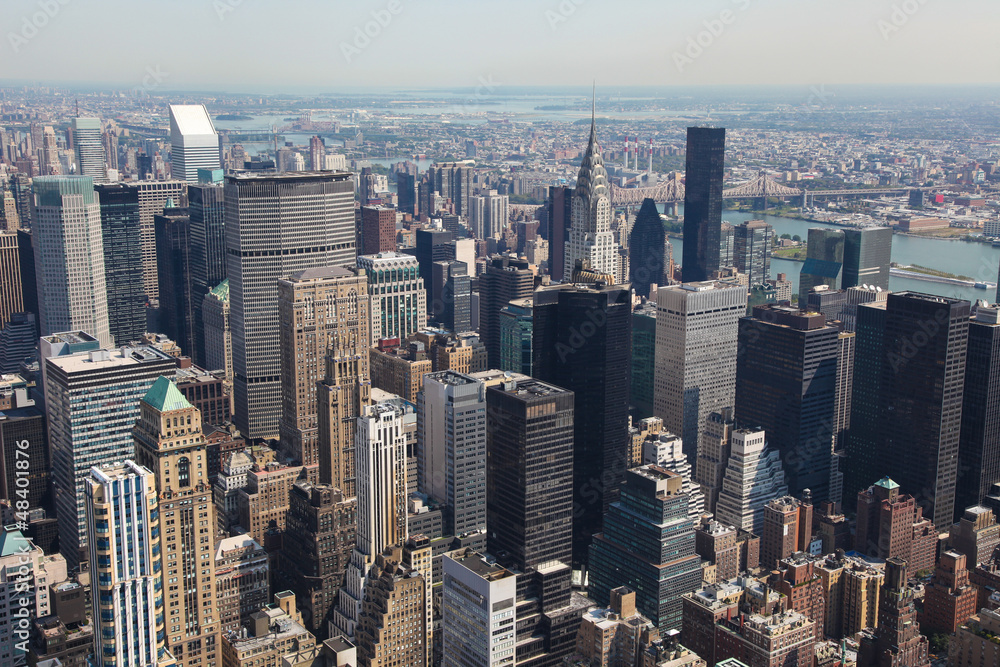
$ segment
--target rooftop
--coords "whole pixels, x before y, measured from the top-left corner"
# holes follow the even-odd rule
[[[172,366],[175,362],[174,358],[148,345],[118,348],[111,350],[96,350],[68,355],[48,358],[46,362],[61,369],[67,373],[77,373],[152,362],[169,361]]]
[[[160,412],[165,412],[188,409],[193,407],[172,381],[161,375],[153,384],[142,399],[147,405]]]
[[[326,267],[319,267],[311,268],[291,273],[287,279],[291,282],[342,277],[358,277],[355,273],[349,269],[344,267],[324,266]]]

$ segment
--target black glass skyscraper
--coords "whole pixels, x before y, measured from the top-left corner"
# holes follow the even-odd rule
[[[116,345],[127,345],[131,342],[140,340],[146,331],[145,294],[140,238],[140,215],[138,189],[119,183],[95,185],[101,211],[101,221],[108,308],[109,331]]]
[[[533,337],[534,369],[537,378],[575,392],[574,495],[573,564],[580,567],[586,560],[588,547],[594,534],[600,531],[605,510],[615,498],[626,467],[630,392],[631,322],[631,292],[628,286],[608,286],[590,287],[565,285],[541,289],[534,294]]]
[[[557,664],[573,650],[581,610],[571,602],[572,576],[570,565],[572,552],[573,493],[574,396],[573,392],[530,378],[505,381],[487,389],[487,547],[501,565],[517,573],[518,662],[526,664]]]
[[[843,267],[841,289],[862,285],[868,285],[888,290],[892,240],[892,229],[888,227],[878,227],[861,229],[844,229]]]
[[[195,342],[194,349],[188,353],[192,354],[197,364],[205,366],[204,324],[202,314],[202,307],[204,296],[227,277],[225,246],[225,202],[223,184],[206,184],[188,185],[191,248],[190,255],[191,289],[193,304]]]
[[[433,288],[433,266],[435,262],[455,260],[455,246],[451,243],[455,238],[454,233],[441,229],[416,230],[416,245],[414,249],[406,249],[407,252],[414,255],[418,260],[420,277],[429,291],[427,302],[428,314],[433,314],[434,299]]]
[[[880,407],[882,375],[882,359],[884,355],[884,335],[886,315],[886,302],[860,304],[857,308],[855,331],[856,335],[854,373],[850,425],[846,450],[846,465],[843,501],[848,507],[851,502],[856,502],[857,494],[871,485],[873,479],[879,479],[889,471],[880,442],[883,417]]]
[[[875,465],[875,477],[892,472],[894,480],[915,497],[933,523],[940,528],[951,525],[955,518],[955,495],[969,331],[970,304],[966,301],[911,292],[889,294],[886,304],[881,341],[865,320],[874,306],[859,306],[853,406],[871,397],[875,399],[877,424],[863,416],[857,420],[858,406],[853,409],[848,455],[858,454]],[[877,368],[868,373],[860,366],[867,361],[877,361]],[[874,379],[877,388],[865,386]],[[855,452],[859,447],[870,451]]]
[[[643,203],[636,217],[629,239],[629,264],[630,280],[637,295],[650,299],[650,284],[664,285],[664,272],[667,266],[666,253],[666,234],[660,214],[653,199],[646,198]]]
[[[542,235],[549,243],[549,267],[552,280],[558,282],[567,278],[564,274],[564,259],[566,246],[572,214],[572,196],[574,191],[573,187],[553,186],[549,188],[549,196],[545,204],[546,218],[545,223],[540,231]]]
[[[759,220],[745,222],[733,228],[734,241],[733,260],[732,265],[736,267],[739,272],[747,275],[749,286],[762,285],[770,278],[771,254],[773,247],[774,230],[771,226]]]
[[[490,368],[501,368],[501,348],[500,313],[512,300],[530,298],[534,287],[534,276],[528,261],[506,256],[493,256],[487,261],[485,270],[479,277],[479,330],[487,349]]]
[[[811,288],[824,284],[833,291],[839,288],[843,271],[845,238],[843,229],[812,228],[808,230],[807,243],[807,257],[801,268],[799,280],[799,304],[806,304]]]
[[[684,282],[707,281],[720,267],[723,185],[725,150],[725,129],[690,127],[687,131],[686,171],[685,176],[684,245],[682,275]]]
[[[397,172],[396,176],[398,197],[398,207],[400,211],[414,215],[418,215],[419,211],[417,207],[417,179],[416,175],[403,172]]]
[[[190,233],[188,209],[165,209],[163,214],[154,216],[157,270],[160,287],[160,330],[177,343],[184,355],[191,355],[194,344],[194,314],[191,288]]]
[[[737,360],[735,418],[740,423],[764,429],[770,445],[780,450],[790,492],[798,497],[808,487],[818,501],[831,498],[830,489],[839,344],[837,328],[827,325],[824,315],[800,311],[796,308],[769,304],[753,308],[753,316],[739,321],[739,344]]]
[[[968,350],[962,412],[962,422],[959,452],[959,466],[955,509],[956,517],[968,507],[980,503],[989,492],[993,483],[1000,481],[1000,313],[997,309],[980,307],[969,325]]]

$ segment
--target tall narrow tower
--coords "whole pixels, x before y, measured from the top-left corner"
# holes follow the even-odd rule
[[[684,236],[686,240],[682,265],[684,282],[709,280],[720,267],[722,201],[725,151],[725,129],[690,127],[687,133]]]
[[[159,554],[153,553],[165,582],[163,597],[168,599],[165,628],[167,644],[180,666],[190,667],[222,663],[216,636],[219,630],[217,613],[212,610],[216,597],[213,561],[215,548],[214,531],[216,520],[211,486],[208,479],[207,444],[202,429],[200,411],[190,404],[173,382],[161,376],[153,384],[140,403],[139,420],[133,432],[137,462],[154,473],[163,527]]]
[[[583,261],[589,268],[598,273],[616,275],[618,247],[611,229],[612,211],[609,186],[601,152],[596,136],[596,99],[595,95],[590,136],[582,162],[573,198],[570,230],[565,252],[563,274],[564,280],[571,275],[577,261]]]

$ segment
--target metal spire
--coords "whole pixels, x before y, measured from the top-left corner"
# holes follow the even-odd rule
[[[596,139],[596,80],[593,81],[592,106],[592,121],[591,136],[590,143],[593,144]]]

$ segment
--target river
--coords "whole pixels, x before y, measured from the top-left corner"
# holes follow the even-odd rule
[[[909,236],[893,235],[891,260],[903,265],[915,264],[955,274],[965,275],[982,282],[996,282],[1000,265],[1000,249],[987,244]],[[993,303],[996,295],[995,289],[985,290],[893,276],[890,280],[890,291],[913,291],[968,300],[986,299]],[[723,211],[723,219],[732,224],[739,224],[750,219],[761,219],[774,227],[776,235],[789,234],[807,238],[809,228],[816,227],[840,228],[834,225],[743,211]],[[793,294],[798,292],[798,278],[803,262],[772,258],[771,277],[784,272],[793,284]],[[669,239],[672,244],[675,262],[681,265],[683,254],[683,240]]]

